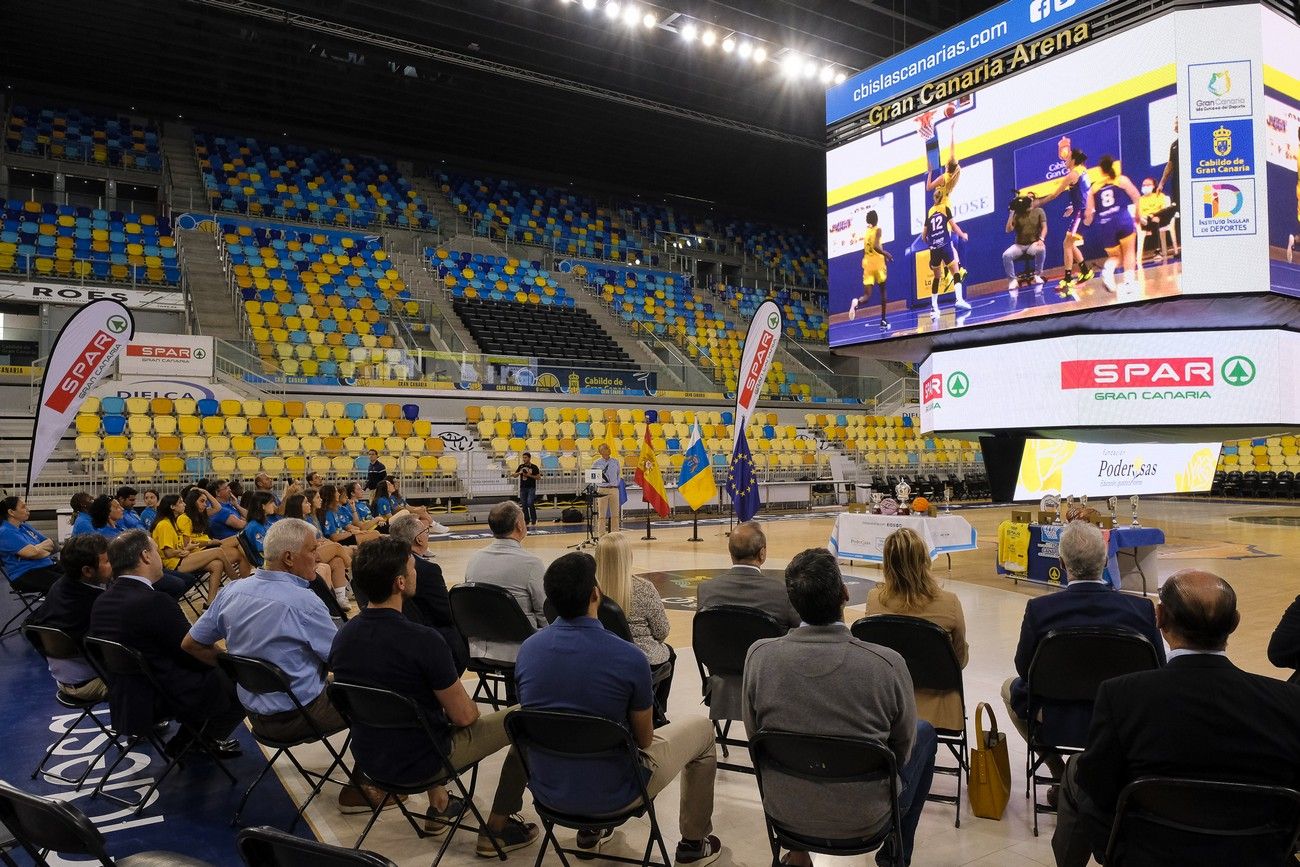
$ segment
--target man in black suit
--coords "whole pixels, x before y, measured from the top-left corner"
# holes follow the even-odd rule
[[[440,633],[448,645],[458,672],[463,674],[468,660],[468,649],[452,618],[447,587],[440,566],[429,558],[427,545],[430,528],[418,515],[408,513],[392,518],[389,527],[389,536],[409,545],[415,558],[416,584],[414,595],[404,601],[402,612],[409,620],[434,629]]]
[[[720,605],[740,605],[758,609],[770,614],[785,627],[794,628],[800,625],[800,617],[791,604],[782,577],[765,575],[762,570],[767,554],[766,538],[761,525],[756,521],[747,521],[738,525],[729,537],[728,547],[733,566],[730,570],[701,583],[697,589],[697,610]]]
[[[28,625],[53,627],[64,631],[80,645],[87,632],[93,607],[113,575],[107,556],[108,540],[98,533],[71,535],[64,543],[60,555],[60,564],[65,574],[53,584],[40,606],[27,621]],[[103,701],[107,696],[107,687],[83,656],[70,659],[48,659],[47,663],[57,686],[58,694],[82,701]]]
[[[108,555],[116,579],[93,605],[88,635],[120,643],[141,653],[156,678],[169,692],[171,701],[158,694],[147,680],[139,677],[110,677],[108,687],[110,711],[114,730],[127,735],[145,735],[158,720],[169,717],[180,721],[181,729],[168,745],[169,753],[181,749],[200,729],[223,758],[241,755],[240,745],[229,736],[245,715],[232,683],[224,675],[180,648],[190,626],[176,601],[153,587],[163,576],[162,560],[156,543],[142,529],[123,533],[109,544]]]
[[[1287,609],[1272,634],[1267,650],[1269,661],[1278,668],[1288,668],[1296,670],[1291,677],[1290,683],[1300,683],[1300,595]]]
[[[1121,789],[1141,777],[1164,776],[1297,787],[1300,782],[1300,689],[1279,680],[1238,670],[1226,657],[1226,642],[1239,623],[1234,589],[1216,574],[1185,569],[1172,575],[1160,589],[1156,618],[1170,649],[1168,666],[1158,670],[1131,674],[1103,682],[1098,693],[1086,750],[1070,763],[1063,782],[1059,818],[1053,841],[1058,866],[1073,867],[1085,865],[1091,853],[1103,853]],[[1177,852],[1177,840],[1164,837],[1157,827],[1148,825],[1142,834],[1133,835],[1126,863],[1164,863],[1151,860],[1155,855],[1181,863],[1220,864],[1261,863],[1248,857],[1241,840],[1229,838],[1222,851],[1200,839],[1194,852]]]
[[[1027,737],[1028,699],[1026,677],[1039,643],[1050,631],[1074,627],[1123,627],[1142,635],[1152,643],[1162,664],[1164,660],[1164,647],[1156,627],[1154,607],[1146,598],[1119,593],[1103,578],[1108,552],[1101,530],[1091,524],[1074,520],[1062,530],[1059,542],[1059,558],[1066,572],[1067,584],[1063,591],[1031,599],[1026,606],[1014,662],[1017,675],[1004,683],[1002,693],[1012,721],[1023,737]],[[1072,703],[1056,705],[1044,704],[1040,721],[1044,738],[1058,744],[1082,745],[1086,740],[1092,705]],[[1046,763],[1055,778],[1060,778],[1064,766],[1058,754],[1046,754]],[[1056,791],[1049,790],[1049,804],[1056,799]]]

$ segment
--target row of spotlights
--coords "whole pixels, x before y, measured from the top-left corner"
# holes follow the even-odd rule
[[[792,78],[817,78],[824,84],[839,84],[846,80],[846,74],[829,65],[819,66],[818,62],[810,58],[804,58],[792,50],[784,55],[781,63],[786,74]],[[617,0],[608,0],[604,7],[605,14],[612,21],[621,20],[629,26],[633,26],[639,21],[648,29],[654,28],[659,20],[653,12],[647,11],[643,14],[634,2],[625,6]],[[747,41],[738,41],[734,34],[721,38],[721,49],[728,54],[736,53],[743,59],[751,60],[756,63],[764,63],[770,54],[765,46]],[[682,39],[689,43],[699,40],[705,47],[712,47],[719,42],[718,32],[712,29],[700,30],[694,21],[688,21],[679,28],[678,32]],[[593,10],[598,6],[598,0],[580,0],[584,9]],[[575,0],[562,0],[569,4]]]

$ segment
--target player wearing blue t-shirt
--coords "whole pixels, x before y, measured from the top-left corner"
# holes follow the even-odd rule
[[[1114,156],[1106,155],[1099,160],[1103,181],[1089,191],[1084,225],[1095,225],[1108,255],[1102,273],[1102,281],[1107,290],[1117,292],[1114,276],[1118,265],[1124,268],[1123,292],[1127,293],[1136,289],[1136,224],[1133,213],[1140,198],[1140,194],[1129,178],[1118,170]]]
[[[53,561],[54,542],[26,523],[31,515],[24,498],[9,496],[0,501],[0,552],[0,559],[6,576],[16,591],[44,594],[63,574]]]
[[[933,275],[931,291],[932,318],[937,319],[940,315],[938,299],[945,277],[951,281],[954,289],[956,308],[968,311],[971,306],[963,297],[962,273],[958,271],[958,263],[954,247],[954,238],[966,240],[967,236],[953,218],[951,210],[947,203],[944,188],[939,188],[934,191],[934,204],[926,215],[922,231],[923,238],[929,251],[929,260]]]

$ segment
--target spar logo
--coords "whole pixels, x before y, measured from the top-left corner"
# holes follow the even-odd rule
[[[1217,366],[1212,356],[1093,359],[1062,361],[1060,373],[1062,390],[1092,389],[1096,400],[1191,400],[1209,399],[1217,377],[1222,385],[1243,386],[1254,380],[1258,366],[1247,356],[1233,355]]]
[[[127,346],[126,351],[127,356],[151,360],[178,361],[201,360],[206,357],[206,350],[199,348],[132,343]]]
[[[764,330],[758,334],[758,344],[748,369],[744,373],[744,380],[741,387],[739,397],[739,405],[751,409],[755,406],[763,383],[762,373],[769,357],[774,350],[776,341],[776,334],[772,331]],[[778,325],[780,320],[778,314],[772,314]]]
[[[941,399],[943,395],[943,374],[935,373],[926,378],[923,384],[923,403],[929,404],[933,401],[937,401]]]
[[[1220,371],[1222,378],[1227,384],[1235,386],[1243,386],[1252,382],[1258,372],[1255,364],[1248,356],[1234,355],[1225,360]]]
[[[71,402],[91,378],[102,368],[118,339],[100,328],[92,335],[85,346],[74,358],[45,402],[45,406],[58,413],[66,412]],[[124,320],[120,330],[126,330]],[[114,328],[110,322],[109,327]]]

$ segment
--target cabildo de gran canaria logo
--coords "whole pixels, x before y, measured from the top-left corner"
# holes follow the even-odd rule
[[[1222,97],[1227,95],[1231,90],[1232,85],[1229,69],[1225,69],[1212,73],[1207,83],[1207,90],[1213,95],[1217,97]]]

